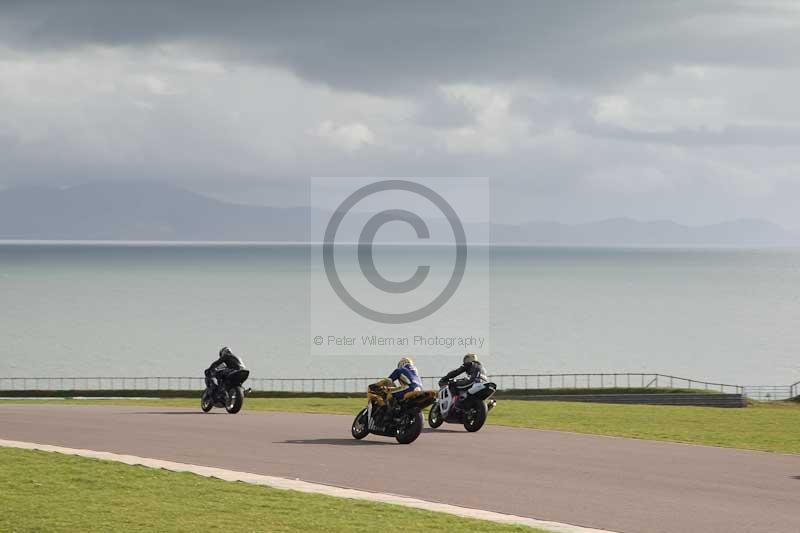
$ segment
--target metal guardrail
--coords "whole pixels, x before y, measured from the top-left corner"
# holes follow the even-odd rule
[[[798,381],[791,385],[790,386],[790,398],[797,398],[800,394],[800,381]]]
[[[782,386],[773,386],[769,385],[761,386],[745,386],[744,388],[746,396],[751,399],[761,401],[784,400],[794,397],[793,389],[797,384],[792,385]]]
[[[499,389],[507,390],[564,389],[578,389],[617,388],[621,389],[642,388],[653,388],[688,389],[729,393],[743,393],[744,386],[694,380],[671,375],[644,373],[568,373],[564,374],[503,374],[490,376],[498,385]]]
[[[642,388],[674,388],[744,394],[746,387],[742,386],[702,381],[662,374],[642,373],[565,373],[561,374],[497,374],[490,376],[500,390],[570,389],[617,388],[621,389]],[[0,391],[27,390],[65,390],[69,391],[94,390],[175,390],[202,390],[204,386],[204,377],[150,377],[0,377]],[[251,378],[247,383],[254,391],[316,393],[360,393],[380,378]],[[437,389],[438,376],[427,376],[422,378],[426,388]],[[793,386],[800,386],[800,381]]]

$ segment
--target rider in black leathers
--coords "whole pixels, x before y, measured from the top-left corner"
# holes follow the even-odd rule
[[[205,370],[205,378],[206,386],[213,388],[224,383],[226,377],[237,370],[247,370],[242,360],[237,356],[231,352],[229,348],[223,347],[219,352],[218,358]]]
[[[486,382],[488,379],[482,365],[473,353],[469,353],[464,356],[462,366],[458,367],[447,374],[439,380],[439,385],[443,386],[452,379],[461,374],[466,374],[468,377],[454,381],[453,386],[457,389],[462,389],[477,382]]]
[[[458,367],[447,374],[439,380],[439,386],[441,387],[447,384],[452,379],[461,374],[466,374],[466,378],[456,380],[450,383],[450,391],[457,398],[460,390],[467,389],[475,383],[487,382],[488,378],[483,366],[477,359],[475,353],[469,353],[464,356],[462,366]],[[496,401],[492,399],[487,402],[490,410],[496,405]]]

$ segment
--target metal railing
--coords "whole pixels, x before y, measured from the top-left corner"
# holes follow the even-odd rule
[[[790,398],[797,398],[800,394],[800,381],[798,381],[790,385]]]
[[[765,385],[759,386],[745,386],[745,395],[752,400],[766,401],[779,400],[785,400],[794,397],[793,388],[796,385],[780,386]]]
[[[686,389],[743,394],[743,386],[696,380],[671,375],[648,373],[567,373],[563,374],[502,374],[490,376],[497,384],[499,389],[505,390],[568,389],[591,389],[616,388],[623,389],[640,388],[663,389]]]
[[[585,389],[612,388],[685,389],[744,394],[747,388],[742,386],[702,381],[662,374],[644,373],[566,373],[562,374],[497,374],[490,376],[500,390],[570,389]],[[28,390],[33,391],[87,391],[92,390],[113,391],[162,390],[177,391],[202,390],[204,386],[204,377],[0,377],[0,391]],[[324,393],[360,393],[379,378],[352,377],[348,378],[251,378],[246,384],[255,391],[271,392]],[[425,388],[436,389],[439,376],[422,377]],[[800,386],[800,381],[792,387]]]

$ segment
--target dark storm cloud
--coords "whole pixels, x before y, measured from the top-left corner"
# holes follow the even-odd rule
[[[795,198],[800,175],[795,145],[800,144],[800,118],[795,95],[800,76],[800,10],[795,3],[734,2],[537,1],[423,3],[92,0],[0,1],[0,186],[34,183],[64,185],[103,180],[161,180],[237,201],[283,205],[303,202],[308,176],[488,176],[495,179],[494,212],[515,221],[545,218],[574,221],[611,216],[657,217],[699,222],[758,215],[800,225]]]
[[[759,20],[781,18],[782,10],[766,5],[708,1],[664,2],[592,1],[572,2],[459,2],[449,3],[293,2],[131,1],[86,0],[77,2],[35,1],[3,3],[0,14],[6,39],[21,48],[58,49],[94,44],[132,46],[181,41],[198,42],[229,58],[280,65],[309,80],[351,90],[386,93],[415,92],[422,86],[456,82],[484,83],[545,78],[576,85],[616,83],[644,71],[660,71],[676,64],[699,63],[761,66],[799,63],[800,33],[791,27],[759,26]],[[735,17],[752,19],[752,27],[743,32],[718,31]]]

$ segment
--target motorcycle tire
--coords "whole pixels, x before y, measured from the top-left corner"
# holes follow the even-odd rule
[[[232,387],[232,388],[228,390],[228,400],[225,406],[226,411],[231,414],[237,414],[241,409],[243,404],[244,392],[242,386]]]
[[[358,414],[355,418],[353,424],[351,428],[351,433],[354,439],[361,440],[369,434],[369,422],[368,418],[367,409],[363,408]]]
[[[421,433],[424,422],[424,418],[422,412],[418,412],[415,414],[411,415],[411,419],[410,423],[404,425],[399,428],[396,437],[397,442],[401,444],[409,444],[415,441]]]
[[[201,409],[204,413],[208,413],[213,407],[213,399],[211,395],[208,390],[207,390],[202,393],[200,405]]]
[[[486,403],[482,401],[475,401],[464,410],[464,427],[469,432],[476,432],[481,429],[486,422],[488,411]]]
[[[434,403],[430,409],[428,416],[428,426],[434,429],[440,427],[444,423],[444,419],[439,408],[438,403]]]

